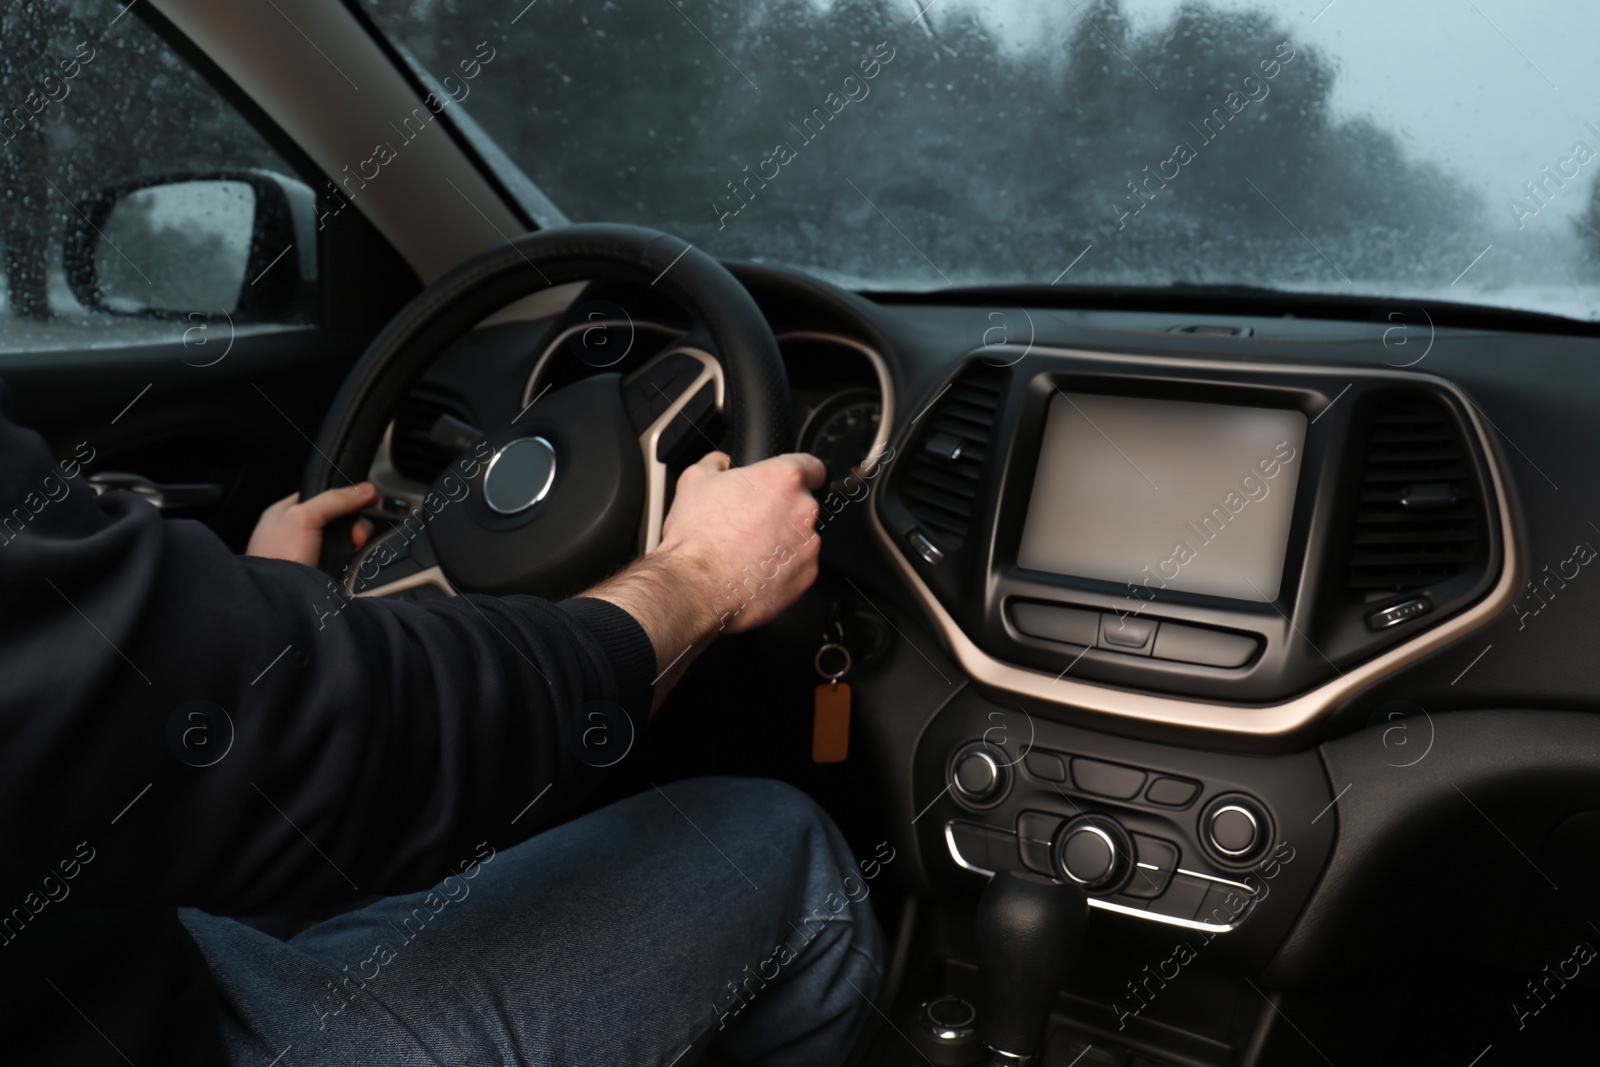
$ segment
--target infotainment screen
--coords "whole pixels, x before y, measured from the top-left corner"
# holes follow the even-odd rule
[[[1018,560],[1022,567],[1065,575],[1131,583],[1152,591],[1164,588],[1263,602],[1276,599],[1280,587],[1308,420],[1298,411],[1059,392],[1051,400]]]

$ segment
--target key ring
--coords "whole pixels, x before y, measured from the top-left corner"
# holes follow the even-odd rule
[[[833,642],[829,642],[822,645],[816,654],[814,661],[815,668],[820,677],[831,682],[836,686],[840,678],[850,671],[852,664],[852,659],[849,651],[844,645]],[[843,666],[836,672],[830,673],[823,668],[822,663],[823,656],[831,650],[835,650],[843,656]]]

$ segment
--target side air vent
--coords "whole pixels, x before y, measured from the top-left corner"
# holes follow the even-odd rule
[[[978,366],[963,372],[922,417],[899,488],[900,500],[928,531],[951,549],[958,549],[967,537],[980,492],[980,479],[1002,402],[1004,375],[1002,368]]]
[[[1454,578],[1468,567],[1484,562],[1486,550],[1483,497],[1462,432],[1443,401],[1429,396],[1413,395],[1388,399],[1377,409],[1368,442],[1353,533],[1346,588],[1359,600],[1371,601],[1414,591]]]
[[[396,413],[390,449],[391,463],[400,474],[425,484],[431,484],[460,452],[461,448],[447,441],[447,435],[434,434],[434,428],[441,416],[467,424],[471,421],[457,405],[425,392],[413,392],[406,396]]]

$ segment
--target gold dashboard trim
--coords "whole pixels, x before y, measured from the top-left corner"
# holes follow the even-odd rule
[[[878,383],[882,412],[880,426],[867,457],[863,457],[862,468],[870,468],[886,450],[894,427],[895,395],[893,379],[885,359],[875,348],[848,335],[822,330],[796,329],[774,334],[780,347],[786,341],[810,341],[835,345],[855,352],[868,362]],[[650,320],[643,319],[636,321],[607,320],[600,322],[575,324],[564,329],[545,347],[536,361],[524,388],[522,403],[525,409],[538,395],[537,388],[549,363],[561,345],[578,332],[591,328],[628,326],[633,329],[645,329],[668,336],[668,345],[686,335],[683,330]],[[719,380],[719,410],[722,387]]]
[[[1351,377],[1391,379],[1397,383],[1429,382],[1452,394],[1465,412],[1482,448],[1500,522],[1501,572],[1492,590],[1481,600],[1433,628],[1285,702],[1267,705],[1234,705],[1124,689],[1060,677],[1001,661],[978,647],[947,612],[883,524],[876,505],[868,508],[872,530],[895,570],[913,592],[962,670],[979,684],[1013,694],[1114,717],[1207,731],[1276,738],[1302,730],[1369,686],[1488,624],[1513,602],[1518,588],[1518,544],[1499,452],[1486,431],[1484,415],[1457,385],[1434,375],[1375,370],[1366,367],[1355,369]],[[1344,368],[1231,362],[1120,354],[1035,346],[1033,353],[1142,366],[1179,367],[1190,370],[1257,370],[1293,374],[1339,375]]]
[[[895,423],[895,390],[892,377],[885,359],[876,349],[849,336],[826,331],[808,330],[791,330],[774,336],[780,346],[786,341],[803,340],[831,344],[854,351],[865,359],[871,365],[879,387],[881,412],[879,429],[861,466],[863,470],[870,470],[879,460],[887,449]]]

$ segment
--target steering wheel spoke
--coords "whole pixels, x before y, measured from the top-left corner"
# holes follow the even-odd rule
[[[418,599],[456,595],[456,590],[445,576],[437,560],[425,528],[413,527],[414,518],[408,518],[404,524],[376,537],[352,561],[343,583],[346,595],[381,598]]]
[[[645,469],[645,504],[641,518],[640,547],[645,554],[659,546],[670,484],[669,462],[696,438],[715,447],[705,428],[724,407],[725,383],[721,365],[707,350],[691,344],[679,344],[625,378],[622,386],[625,406],[638,436]]]

